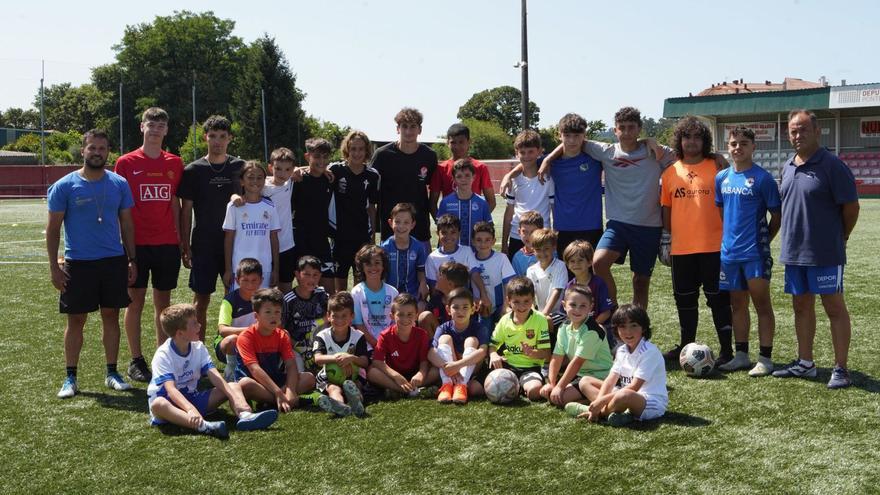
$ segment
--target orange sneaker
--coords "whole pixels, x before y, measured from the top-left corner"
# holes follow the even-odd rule
[[[438,402],[443,403],[448,403],[452,402],[453,398],[453,389],[454,387],[452,383],[444,383],[439,390],[439,393],[437,397]]]
[[[466,384],[455,384],[454,389],[452,400],[455,404],[466,404],[468,399],[468,393]]]

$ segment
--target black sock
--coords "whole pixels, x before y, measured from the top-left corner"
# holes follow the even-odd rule
[[[699,314],[697,308],[689,309],[680,309],[679,307],[678,311],[681,333],[681,339],[680,344],[683,346],[696,340]]]
[[[75,379],[77,375],[77,366],[68,366],[67,365],[66,370],[67,377],[70,377]]]
[[[115,363],[107,363],[106,367],[107,369],[107,375],[117,373],[117,364]]]
[[[131,361],[133,363],[145,363],[145,359],[142,354],[141,356],[133,357]]]
[[[733,356],[732,335],[732,328],[729,326],[725,326],[717,329],[717,333],[720,346],[720,356]]]
[[[736,342],[735,345],[735,349],[737,352],[741,352],[748,353],[749,351],[749,342],[747,341],[745,342]]]
[[[759,349],[759,355],[766,358],[771,358],[772,354],[772,346],[760,346]]]

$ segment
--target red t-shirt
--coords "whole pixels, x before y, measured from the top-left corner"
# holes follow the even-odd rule
[[[281,363],[294,358],[291,341],[287,332],[280,328],[276,328],[269,336],[264,336],[258,331],[256,322],[240,334],[236,342],[237,350],[244,367],[254,363],[259,363],[260,367],[271,373],[278,369]]]
[[[431,178],[430,187],[432,191],[440,191],[442,198],[452,193],[455,187],[452,175],[452,168],[455,160],[449,159],[439,164]],[[485,188],[493,188],[488,168],[485,164],[471,157],[470,159],[475,168],[475,176],[472,185],[472,191],[476,194],[482,195]]]
[[[153,159],[145,155],[142,149],[138,149],[124,155],[117,160],[114,171],[128,181],[134,201],[134,206],[131,210],[134,224],[136,245],[159,245],[178,244],[179,240],[175,226],[171,203],[175,198],[181,179],[184,166],[181,157],[161,150],[159,158]]]
[[[427,360],[428,350],[431,342],[427,333],[423,328],[413,327],[408,341],[404,342],[399,338],[396,325],[392,325],[381,332],[377,340],[377,344],[373,352],[373,360],[380,361],[385,361],[388,366],[398,372],[407,375],[418,371],[421,361]]]

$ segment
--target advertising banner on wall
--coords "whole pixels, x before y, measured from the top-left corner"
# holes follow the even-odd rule
[[[728,140],[730,131],[737,127],[745,127],[751,129],[755,134],[755,142],[772,142],[776,140],[776,130],[777,124],[769,122],[761,122],[759,123],[740,123],[724,124],[724,134],[723,139],[725,143]]]
[[[838,108],[858,108],[865,107],[880,106],[880,83],[868,84],[840,86],[831,87],[829,98],[829,108],[833,109]]]
[[[865,117],[860,119],[860,138],[880,138],[880,117]]]

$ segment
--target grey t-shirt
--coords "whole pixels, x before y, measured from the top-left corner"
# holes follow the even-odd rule
[[[659,184],[662,171],[668,166],[676,161],[674,150],[665,148],[665,154],[659,161],[644,143],[640,143],[638,149],[630,153],[625,152],[616,144],[589,141],[584,144],[585,152],[602,163],[605,176],[605,206],[607,219],[639,226],[662,227],[662,221],[659,200]]]

